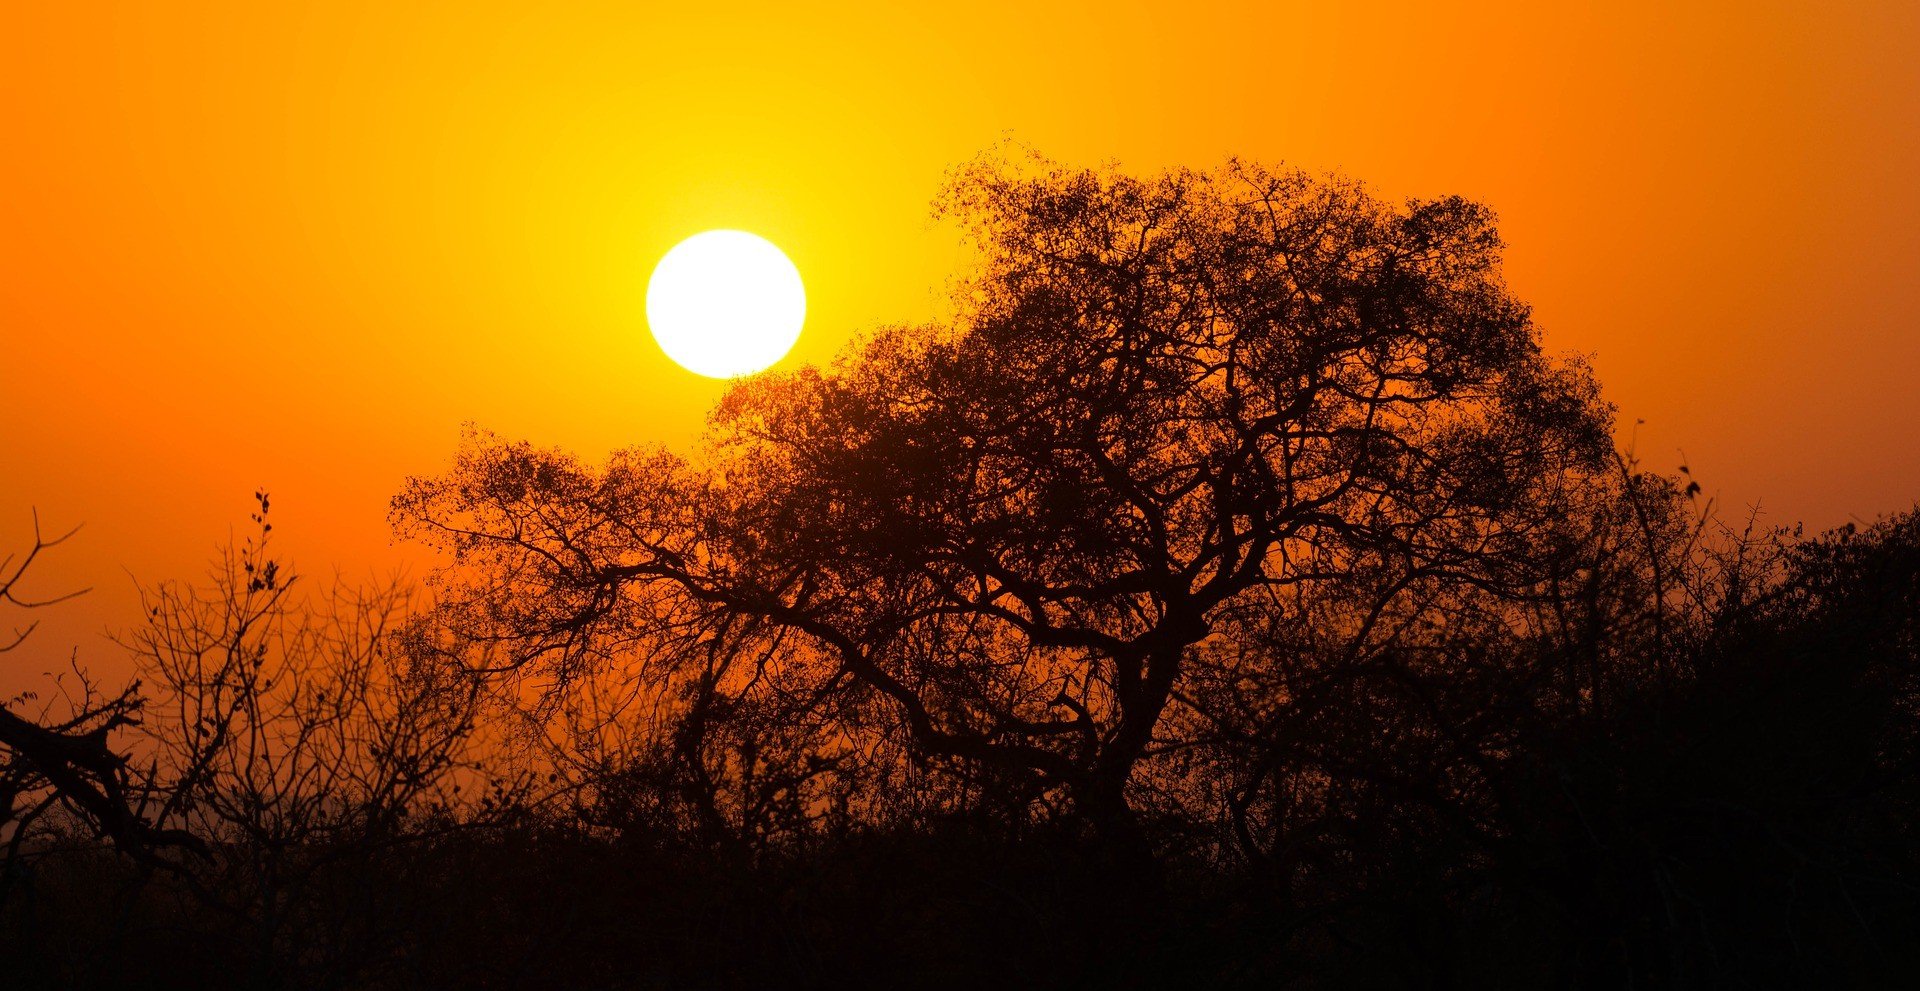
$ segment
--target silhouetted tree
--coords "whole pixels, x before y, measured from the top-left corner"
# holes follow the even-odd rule
[[[658,633],[686,623],[745,655],[795,697],[838,706],[851,725],[908,743],[921,758],[984,765],[1029,780],[1035,793],[1062,789],[1114,850],[1139,863],[1149,852],[1130,792],[1143,759],[1183,744],[1171,727],[1209,718],[1184,701],[1201,668],[1287,664],[1222,620],[1257,603],[1285,602],[1325,583],[1364,584],[1381,610],[1431,579],[1492,588],[1534,580],[1541,540],[1606,454],[1605,411],[1583,366],[1545,358],[1526,310],[1501,285],[1492,215],[1459,198],[1388,206],[1353,184],[1244,165],[1150,179],[1057,170],[1024,171],[989,161],[961,172],[943,201],[981,243],[982,269],[959,293],[960,315],[951,327],[883,331],[829,370],[764,376],[735,385],[714,414],[715,443],[695,460],[635,451],[596,470],[564,455],[475,437],[446,478],[414,481],[395,503],[399,529],[452,550],[449,621],[471,639],[505,646],[510,659],[564,673],[633,650],[669,666],[691,663]]]
[[[129,771],[127,754],[110,739],[116,733],[138,724],[143,702],[137,681],[115,693],[101,687],[75,662],[44,701],[30,691],[0,705],[0,901],[15,878],[14,862],[31,849],[39,827],[51,825],[46,817],[63,811],[67,818],[61,823],[108,838],[121,852],[142,860],[154,860],[165,847],[199,850],[199,840],[181,831],[160,828],[141,806],[137,782]],[[42,553],[68,540],[78,528],[48,539],[34,513],[32,547],[0,560],[0,605],[26,611],[49,607],[83,594],[85,589],[41,599],[27,596],[20,585]],[[38,625],[37,620],[15,629],[0,646],[0,656],[20,648]]]

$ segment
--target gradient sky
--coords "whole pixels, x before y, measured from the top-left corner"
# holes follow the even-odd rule
[[[0,14],[0,554],[27,539],[30,505],[52,526],[87,523],[33,590],[97,589],[48,618],[32,656],[12,655],[0,687],[68,652],[109,664],[98,630],[134,618],[130,578],[192,577],[267,485],[285,550],[310,574],[364,575],[422,559],[389,543],[384,507],[404,476],[443,467],[465,422],[591,454],[638,442],[688,443],[721,386],[671,366],[645,331],[642,293],[651,264],[678,239],[713,226],[750,229],[785,247],[808,281],[809,327],[787,365],[826,358],[862,327],[932,317],[962,255],[954,231],[930,224],[928,205],[948,170],[1009,137],[1069,164],[1215,165],[1229,154],[1347,174],[1394,198],[1462,193],[1495,207],[1510,245],[1508,276],[1560,350],[1589,353],[1649,467],[1671,470],[1684,453],[1707,489],[1736,510],[1760,501],[1773,521],[1825,526],[1909,507],[1920,493],[1920,58],[1920,4],[1590,4],[1095,3],[837,4],[829,14],[784,2],[671,4],[331,3],[15,3]]]

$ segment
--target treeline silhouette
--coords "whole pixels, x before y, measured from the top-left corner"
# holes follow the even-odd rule
[[[1610,409],[1583,363],[1546,354],[1526,308],[1503,286],[1492,214],[1459,198],[1388,205],[1353,183],[1243,164],[1145,179],[990,158],[957,171],[940,205],[981,248],[947,323],[874,332],[831,367],[752,377],[729,388],[696,452],[636,449],[598,463],[471,430],[449,472],[411,480],[392,504],[395,531],[445,552],[424,596],[398,586],[309,588],[273,555],[264,492],[253,538],[224,552],[208,583],[146,589],[146,623],[120,637],[141,675],[118,693],[72,677],[0,711],[0,981],[15,987],[230,986],[234,988],[1897,986],[1920,965],[1915,826],[1920,728],[1920,512],[1815,536],[1720,518],[1689,477],[1647,472],[1613,445]],[[0,602],[38,607],[12,590],[47,540],[0,572]]]

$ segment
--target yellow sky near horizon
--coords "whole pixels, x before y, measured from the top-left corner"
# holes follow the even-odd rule
[[[954,231],[928,223],[945,172],[1009,137],[1063,162],[1150,170],[1243,157],[1344,173],[1393,198],[1461,193],[1492,205],[1510,244],[1508,277],[1558,349],[1589,354],[1650,467],[1672,469],[1683,450],[1710,493],[1818,527],[1903,509],[1919,498],[1920,236],[1920,4],[1529,4],[1102,3],[844,4],[819,12],[784,3],[530,5],[471,2],[8,4],[0,19],[0,555],[26,540],[30,505],[52,526],[88,525],[41,573],[40,591],[95,585],[1,667],[45,669],[79,642],[85,658],[109,654],[97,631],[133,619],[131,581],[197,576],[213,545],[245,521],[254,487],[271,489],[282,545],[308,574],[375,572],[421,558],[388,542],[385,503],[404,477],[444,466],[464,421],[593,456],[623,445],[688,442],[722,386],[669,364],[646,334],[642,294],[651,264],[681,237],[716,226],[753,230],[785,248],[808,283],[807,331],[784,366],[826,359],[861,329],[933,317],[962,254]]]

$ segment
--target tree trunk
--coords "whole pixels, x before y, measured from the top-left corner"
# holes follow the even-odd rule
[[[1135,811],[1127,804],[1124,792],[1125,779],[1101,774],[1075,790],[1076,806],[1092,828],[1099,865],[1114,881],[1114,893],[1157,901],[1162,893],[1162,871],[1148,834]]]

